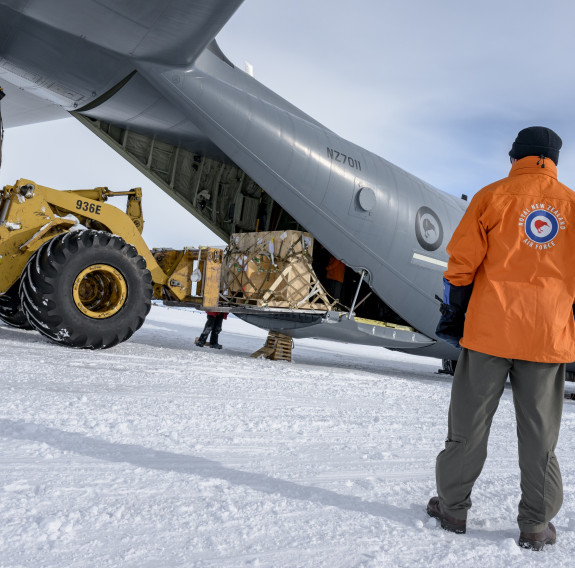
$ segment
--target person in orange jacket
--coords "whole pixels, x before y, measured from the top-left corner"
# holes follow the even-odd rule
[[[521,482],[521,498],[518,508],[519,546],[538,550],[556,541],[556,530],[550,521],[560,509],[563,499],[561,476],[555,453],[559,433],[564,394],[565,364],[575,360],[575,323],[573,313],[575,291],[575,193],[557,180],[557,166],[562,140],[553,130],[538,126],[521,129],[509,153],[512,164],[509,176],[482,189],[475,195],[448,245],[449,262],[444,277],[444,294],[436,336],[462,348],[454,374],[445,448],[436,458],[437,497],[432,498],[427,507],[428,514],[440,520],[443,529],[464,534],[473,485],[485,463],[490,426],[509,375],[516,412]]]
[[[209,336],[210,336],[209,347],[217,349],[222,349],[222,345],[217,342],[222,328],[223,319],[227,319],[228,312],[214,312],[206,311],[207,319],[204,329],[195,344],[199,347],[204,347]]]
[[[340,301],[342,291],[345,274],[345,264],[331,255],[326,268],[326,290],[335,300]]]

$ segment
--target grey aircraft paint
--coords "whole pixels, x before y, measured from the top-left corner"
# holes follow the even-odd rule
[[[307,230],[335,256],[363,277],[383,307],[417,331],[378,327],[342,314],[277,314],[271,310],[238,312],[239,316],[263,328],[281,331],[295,337],[316,337],[375,345],[446,359],[457,359],[458,351],[436,338],[434,332],[439,315],[436,295],[442,294],[442,274],[447,264],[446,244],[465,210],[466,203],[435,188],[372,153],[338,136],[236,67],[222,54],[213,38],[240,5],[242,0],[138,0],[0,0],[0,84],[8,94],[1,104],[6,127],[56,118],[71,113],[224,239],[237,230],[255,230],[257,218],[261,230],[296,228]]]

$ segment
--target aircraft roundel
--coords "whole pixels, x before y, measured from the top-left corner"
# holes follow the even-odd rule
[[[428,251],[433,251],[441,246],[443,239],[443,229],[439,218],[435,212],[428,207],[424,206],[417,211],[415,223],[415,231],[418,242],[422,248]]]
[[[559,230],[559,225],[555,216],[547,211],[541,210],[537,210],[530,213],[525,220],[525,232],[528,238],[537,243],[541,244],[548,243],[556,237]]]

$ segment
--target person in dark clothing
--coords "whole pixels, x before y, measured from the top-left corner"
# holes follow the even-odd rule
[[[197,347],[204,347],[209,336],[210,336],[209,347],[217,349],[222,349],[222,345],[218,343],[218,339],[219,335],[222,330],[222,324],[224,319],[227,319],[228,312],[206,312],[207,316],[207,320],[204,329],[196,342]]]

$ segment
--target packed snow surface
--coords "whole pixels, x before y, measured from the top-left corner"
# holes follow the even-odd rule
[[[518,548],[516,521],[519,481],[512,392],[506,388],[494,421],[486,466],[474,490],[467,536],[445,532],[425,512],[426,501],[435,494],[434,463],[446,434],[451,378],[436,373],[440,361],[377,349],[312,340],[296,340],[292,363],[249,358],[264,342],[267,333],[232,317],[223,323],[222,352],[192,345],[206,319],[199,311],[154,306],[143,328],[130,341],[106,351],[71,350],[49,342],[37,333],[0,326],[0,564],[2,568],[138,567],[290,567],[573,566],[575,546],[575,403],[565,400],[562,431],[557,452],[565,484],[565,503],[556,520],[558,543],[539,553]]]

